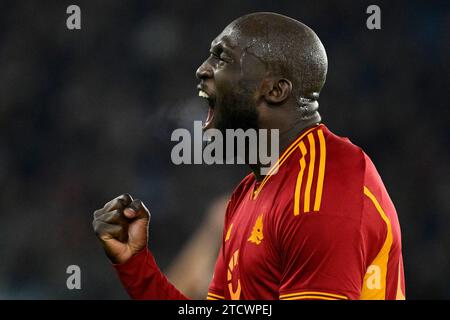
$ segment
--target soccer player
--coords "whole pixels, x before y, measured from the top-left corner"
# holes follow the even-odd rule
[[[228,128],[279,129],[281,155],[267,175],[262,176],[257,165],[252,166],[252,171],[234,190],[226,210],[222,244],[207,299],[321,299],[325,300],[348,299],[405,299],[405,290],[399,221],[393,204],[373,163],[365,153],[347,139],[335,135],[322,123],[318,110],[318,97],[326,79],[327,59],[324,47],[315,33],[307,26],[291,18],[273,13],[256,13],[237,18],[212,43],[209,57],[197,70],[199,95],[207,99],[210,106],[204,128],[215,128],[223,131]],[[136,299],[182,299],[187,298],[174,287],[160,271],[147,245],[150,214],[143,203],[126,194],[111,201],[94,213],[93,227],[129,295]]]

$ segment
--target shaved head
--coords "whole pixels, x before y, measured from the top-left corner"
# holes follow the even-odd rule
[[[229,128],[279,128],[282,132],[320,122],[321,118],[318,112],[318,98],[326,79],[327,69],[327,57],[323,44],[311,28],[296,20],[276,13],[260,12],[245,15],[231,22],[211,43],[210,55],[197,70],[197,76],[201,81],[198,88],[208,100],[210,106],[205,128],[213,127],[222,130]]]
[[[288,78],[293,84],[293,93],[300,102],[302,98],[306,99],[317,100],[326,78],[327,70],[327,56],[323,45],[314,31],[304,24],[296,20],[279,14],[262,12],[243,16],[235,20],[222,33],[227,34],[231,41],[242,47],[248,54],[252,54],[264,63],[268,71],[274,74]]]

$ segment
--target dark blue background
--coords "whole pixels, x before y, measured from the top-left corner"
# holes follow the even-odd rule
[[[401,221],[408,298],[450,298],[450,228],[449,105],[449,46],[450,12],[448,2],[430,1],[236,1],[29,1],[0,1],[0,298],[126,298],[91,229],[91,212],[124,191],[142,198],[152,211],[151,246],[162,268],[167,266],[197,226],[211,200],[224,193],[229,193],[248,170],[243,166],[175,166],[170,162],[171,132],[178,127],[192,127],[192,121],[205,119],[206,109],[196,96],[194,71],[207,55],[210,42],[228,23],[242,14],[258,11],[273,11],[291,16],[309,25],[321,38],[328,53],[329,65],[328,79],[321,96],[320,109],[325,123],[336,133],[348,137],[367,152],[376,165],[395,204]],[[65,286],[66,266],[77,263],[82,269],[82,291],[68,291]],[[82,11],[82,30],[69,32],[66,27],[66,6],[78,4]],[[366,9],[369,4],[379,4],[382,12],[382,30],[371,31],[366,28]]]

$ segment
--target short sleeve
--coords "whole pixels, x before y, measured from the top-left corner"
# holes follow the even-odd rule
[[[363,279],[366,267],[362,237],[360,230],[360,220],[339,215],[315,212],[295,216],[290,212],[285,212],[277,232],[278,243],[281,254],[281,281],[279,295],[280,299],[294,300],[299,299],[321,299],[325,300],[348,299],[359,299]]]
[[[224,261],[223,256],[223,248],[221,247],[216,263],[212,280],[208,291],[207,300],[221,300],[225,299],[224,292],[224,281],[225,269],[223,261]]]
[[[225,280],[225,274],[226,270],[224,262],[224,246],[226,239],[226,233],[229,227],[228,222],[233,208],[234,202],[235,193],[233,193],[231,198],[228,203],[225,215],[225,219],[222,237],[222,244],[216,262],[214,270],[213,277],[208,291],[207,300],[225,300],[225,292],[224,288]]]

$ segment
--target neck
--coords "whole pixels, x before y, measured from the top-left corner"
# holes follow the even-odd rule
[[[299,135],[310,128],[315,126],[319,124],[321,120],[320,116],[318,113],[317,116],[307,120],[299,119],[284,129],[280,129],[279,138],[279,154],[281,154]],[[255,176],[257,181],[261,181],[265,176],[261,174],[262,165],[260,163],[256,164],[249,165]],[[269,150],[269,146],[267,146],[266,150]]]

